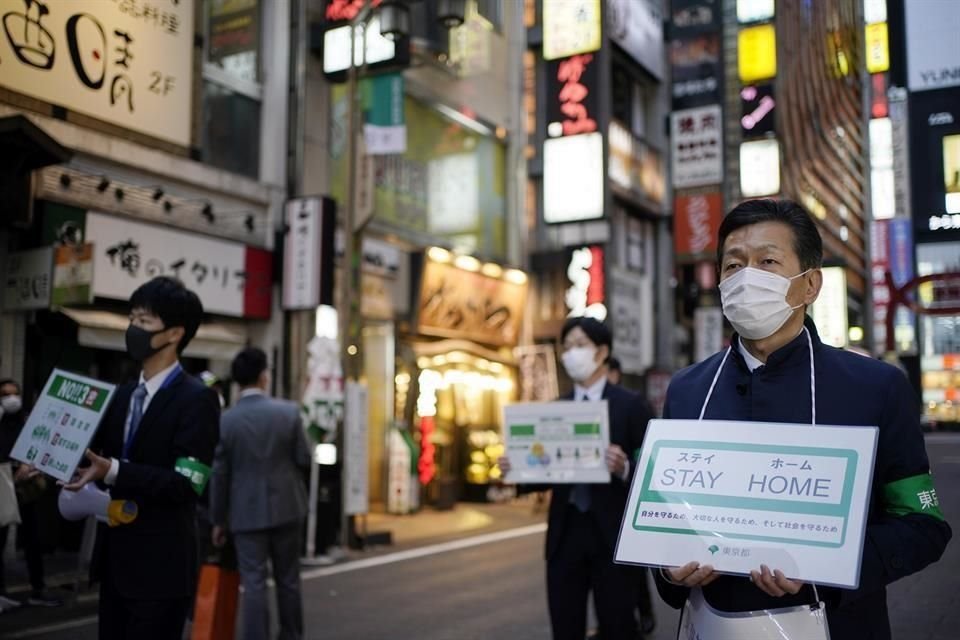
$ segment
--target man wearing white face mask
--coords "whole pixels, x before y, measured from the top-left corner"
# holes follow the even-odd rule
[[[520,485],[522,491],[552,489],[546,545],[548,603],[554,640],[582,640],[585,636],[588,593],[593,592],[601,640],[635,640],[637,631],[633,612],[636,604],[635,591],[639,580],[637,568],[613,563],[613,555],[626,502],[633,468],[630,462],[641,445],[652,411],[644,399],[623,388],[607,382],[607,363],[611,354],[612,334],[605,325],[593,318],[575,317],[567,320],[561,333],[563,367],[574,382],[574,391],[561,399],[575,401],[608,401],[611,444],[605,453],[605,463],[611,475],[609,484],[535,486]],[[509,458],[503,457],[498,461],[505,474],[510,470]]]
[[[919,422],[919,405],[903,373],[887,364],[822,344],[805,309],[817,299],[821,286],[822,241],[814,221],[798,204],[789,201],[755,200],[742,203],[727,215],[719,229],[718,262],[723,313],[736,331],[729,348],[676,374],[668,388],[663,418],[879,426],[879,438],[858,590],[820,587],[819,598],[824,601],[831,638],[890,639],[885,586],[938,560],[952,534],[935,500],[922,502],[920,496],[936,496]],[[750,578],[720,575],[710,566],[693,563],[657,571],[657,585],[663,599],[674,607],[682,608],[692,588],[698,588],[714,610],[740,612],[780,609],[815,602],[813,587],[787,578],[778,567],[758,566]]]

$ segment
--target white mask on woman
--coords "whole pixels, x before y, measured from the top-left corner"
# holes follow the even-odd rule
[[[810,269],[790,278],[771,272],[751,267],[746,267],[719,283],[723,312],[725,316],[740,336],[753,340],[764,339],[774,334],[786,323],[793,311],[804,305],[790,306],[785,299],[792,280],[808,273]]]

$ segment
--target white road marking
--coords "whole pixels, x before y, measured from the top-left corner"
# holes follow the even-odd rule
[[[547,525],[544,523],[466,538],[388,554],[384,555],[306,571],[300,574],[303,581],[333,575],[395,563],[482,545],[546,532]]]
[[[310,570],[300,573],[303,581],[405,561],[507,540],[522,537],[544,533],[548,525],[544,523],[524,527],[475,536],[383,555]],[[8,634],[6,638],[12,640],[35,637],[50,633],[89,626],[97,623],[98,617],[94,615]]]

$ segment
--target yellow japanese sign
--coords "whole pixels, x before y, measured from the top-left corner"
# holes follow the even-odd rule
[[[889,68],[889,61],[888,30],[886,22],[870,24],[865,27],[866,56],[866,64],[867,70],[871,73],[879,73],[886,72]]]
[[[777,70],[776,41],[775,30],[773,24],[766,24],[742,29],[738,36],[738,67],[740,80],[744,83],[750,83],[775,77]]]

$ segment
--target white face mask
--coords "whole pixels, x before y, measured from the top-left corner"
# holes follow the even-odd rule
[[[0,405],[5,413],[14,414],[18,413],[22,407],[22,398],[18,395],[8,395],[0,399]]]
[[[725,316],[740,336],[753,340],[763,339],[772,335],[786,323],[793,311],[803,305],[791,307],[785,299],[792,280],[808,273],[810,269],[790,278],[757,268],[745,267],[719,284],[723,311]]]
[[[592,346],[585,346],[572,348],[564,352],[561,357],[563,365],[568,374],[573,381],[579,383],[585,381],[599,368],[599,364],[595,360],[597,348]]]

